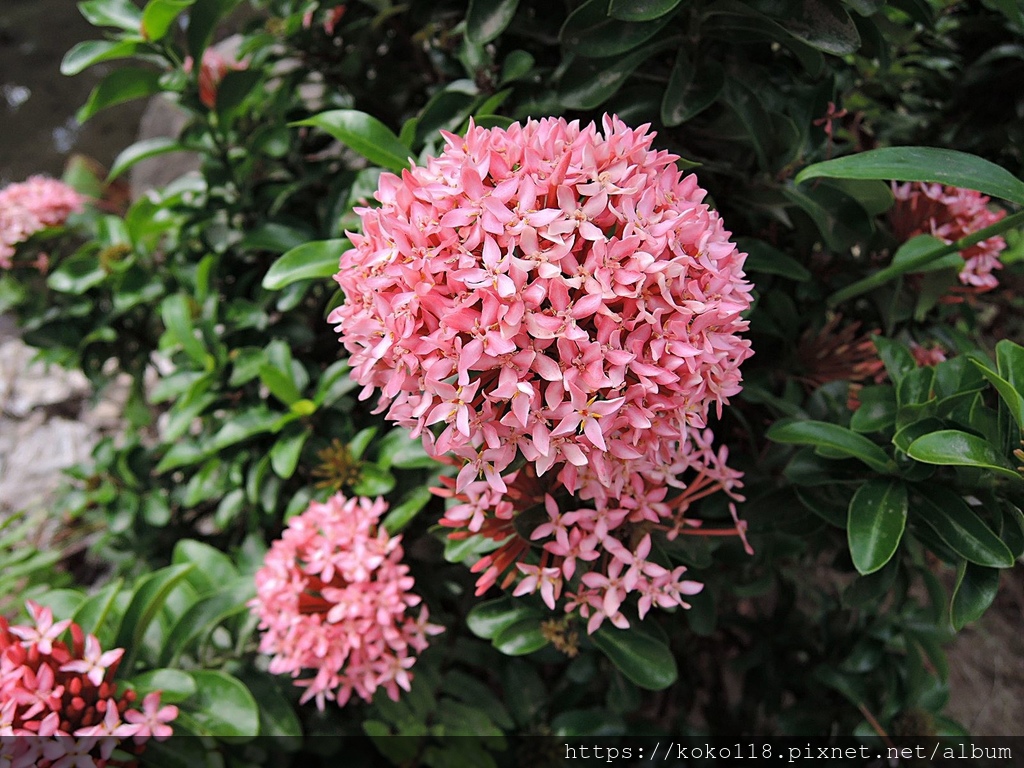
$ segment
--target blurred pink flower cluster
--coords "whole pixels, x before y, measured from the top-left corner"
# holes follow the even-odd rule
[[[896,202],[890,213],[890,222],[895,236],[901,243],[921,234],[931,235],[948,244],[979,231],[1001,220],[1006,215],[1004,210],[993,211],[988,208],[989,198],[974,190],[919,182],[910,182],[901,184],[892,183]],[[959,274],[960,283],[982,291],[994,289],[999,283],[993,271],[1002,267],[998,256],[1006,247],[1005,239],[997,236],[980,242],[961,252],[965,262]]]
[[[49,227],[63,224],[70,214],[81,211],[86,199],[63,182],[42,176],[33,176],[23,182],[12,184],[0,191],[0,268],[11,268],[15,245],[24,241],[37,232]]]
[[[296,680],[296,685],[307,688],[300,701],[314,699],[322,711],[326,700],[336,700],[340,707],[346,704],[354,692],[368,702],[380,685],[394,701],[398,698],[398,687],[409,690],[415,655],[428,646],[427,636],[439,633],[443,628],[429,623],[427,606],[422,606],[416,618],[410,612],[422,599],[411,592],[415,582],[402,562],[401,536],[391,537],[378,523],[387,506],[383,499],[350,498],[337,494],[322,504],[313,502],[304,513],[291,519],[280,540],[275,541],[256,576],[257,597],[249,604],[264,630],[260,651],[271,655],[270,672],[295,676],[312,671],[315,676]]]
[[[449,134],[442,155],[399,176],[383,174],[376,197],[381,206],[357,209],[363,225],[335,276],[347,300],[332,313],[364,399],[380,388],[379,412],[422,437],[431,456],[454,455],[461,464],[453,493],[465,502],[449,510],[444,523],[499,539],[515,535],[509,521],[523,511],[504,498],[521,474],[511,470],[524,460],[537,477],[550,473],[562,489],[593,505],[559,512],[541,493],[533,499],[547,505],[550,521],[535,528],[549,562],[517,562],[528,550],[516,544],[492,555],[479,584],[482,591],[516,563],[525,578],[518,591],[538,588],[550,606],[579,561],[592,571],[567,607],[603,611],[623,625],[618,606],[624,593],[643,589],[655,604],[681,604],[682,582],[647,561],[644,540],[633,541],[634,524],[678,530],[690,499],[682,474],[728,489],[740,484],[705,430],[711,405],[718,410],[741,389],[739,366],[752,352],[742,337],[751,289],[742,270],[744,260],[693,175],[682,176],[669,152],[652,150],[653,134],[606,115],[601,129],[551,118],[494,130],[471,126],[465,138]],[[670,486],[683,493],[669,500]]]
[[[160,706],[161,693],[153,691],[144,698],[141,709],[135,708],[136,698],[134,690],[119,694],[112,679],[124,652],[123,648],[104,652],[95,636],[85,635],[80,627],[69,620],[54,622],[51,610],[31,602],[27,604],[34,626],[10,625],[0,616],[0,765],[66,768],[88,765],[100,768],[124,764],[111,756],[115,748],[132,755],[140,754],[150,736],[162,741],[173,733],[169,724],[179,713],[175,706]],[[72,640],[70,647],[59,638],[69,629]]]

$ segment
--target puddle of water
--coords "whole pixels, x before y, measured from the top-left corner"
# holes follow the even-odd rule
[[[99,80],[114,68],[113,64],[99,65],[74,77],[64,77],[58,70],[64,54],[78,41],[103,38],[102,31],[92,28],[80,15],[75,4],[69,0],[0,0],[0,186],[40,172],[59,177],[69,154],[82,153],[108,166],[118,152],[134,140],[143,102],[120,105],[99,113],[82,127],[72,117]]]

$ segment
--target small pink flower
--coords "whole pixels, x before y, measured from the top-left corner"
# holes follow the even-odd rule
[[[61,671],[77,672],[86,675],[97,687],[102,683],[108,668],[120,659],[123,655],[125,649],[115,649],[104,653],[95,635],[88,635],[85,644],[85,653],[83,659],[66,663],[61,667]]]
[[[152,737],[159,741],[163,741],[172,735],[172,729],[168,724],[178,716],[178,707],[171,705],[160,707],[160,693],[155,691],[146,695],[143,701],[143,708],[141,712],[134,710],[128,710],[125,714],[125,721],[135,727],[134,735],[136,743],[142,743],[148,737]]]

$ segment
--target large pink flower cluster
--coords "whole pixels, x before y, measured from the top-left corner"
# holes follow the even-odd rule
[[[47,227],[63,224],[71,213],[81,211],[85,199],[69,186],[57,180],[41,176],[34,176],[23,182],[12,184],[0,191],[0,268],[11,268],[14,246],[26,240],[35,233]]]
[[[1006,214],[1004,210],[993,211],[988,208],[989,198],[974,190],[919,182],[892,185],[896,202],[890,213],[890,222],[895,236],[901,243],[920,234],[932,235],[948,244],[979,231],[1002,219]],[[983,292],[997,287],[998,281],[993,271],[1002,267],[998,256],[1006,247],[1005,239],[997,236],[980,242],[961,252],[965,262],[959,274],[960,282]]]
[[[427,636],[441,632],[443,628],[428,623],[428,609],[423,605],[415,618],[410,612],[422,599],[410,591],[415,584],[402,560],[401,536],[391,537],[378,523],[387,506],[383,499],[351,498],[336,494],[324,504],[313,502],[305,512],[291,519],[280,540],[275,541],[256,575],[257,597],[249,604],[265,632],[261,640],[261,651],[271,655],[270,672],[295,676],[312,671],[313,677],[296,680],[296,685],[307,688],[300,701],[314,699],[321,711],[328,699],[343,707],[354,692],[368,702],[377,688],[383,686],[390,697],[397,701],[399,687],[409,691],[415,654],[428,646]]]
[[[34,626],[10,625],[0,616],[0,765],[63,768],[90,765],[100,768],[127,764],[113,756],[115,748],[130,755],[140,754],[150,736],[162,741],[173,733],[168,723],[177,717],[177,707],[160,705],[161,694],[153,691],[144,698],[141,710],[135,708],[136,696],[133,690],[119,694],[112,679],[125,650],[103,651],[96,637],[84,634],[80,627],[68,620],[54,622],[52,611],[29,601],[28,606]],[[70,647],[59,638],[69,629],[72,640]]]
[[[421,436],[431,455],[453,454],[462,465],[452,493],[465,502],[449,510],[444,523],[500,540],[515,535],[509,521],[523,510],[504,496],[523,475],[511,470],[524,461],[538,477],[550,472],[563,490],[595,506],[561,513],[544,490],[532,502],[546,504],[551,521],[537,528],[551,562],[535,565],[518,561],[528,550],[521,542],[482,560],[481,590],[514,565],[526,576],[518,590],[538,588],[551,606],[578,561],[593,563],[569,607],[585,614],[597,603],[621,625],[620,595],[645,588],[658,605],[693,588],[653,567],[629,565],[646,559],[647,544],[624,545],[638,521],[677,529],[691,493],[678,505],[666,497],[669,486],[684,488],[681,475],[714,476],[716,488],[739,485],[705,432],[707,416],[740,390],[740,363],[751,354],[741,313],[749,307],[751,287],[742,270],[744,260],[693,175],[682,176],[669,152],[652,150],[653,134],[605,116],[602,128],[552,118],[494,130],[471,126],[465,138],[448,134],[442,155],[398,175],[383,174],[376,197],[381,206],[358,209],[364,232],[350,235],[354,247],[343,255],[336,278],[347,300],[328,317],[338,328],[364,399],[380,388],[379,411]],[[617,582],[610,591],[598,576]]]

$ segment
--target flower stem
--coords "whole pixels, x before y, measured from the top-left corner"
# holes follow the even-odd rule
[[[892,264],[867,277],[833,293],[827,300],[828,306],[833,308],[846,301],[874,289],[903,274],[917,271],[928,264],[951,253],[964,251],[972,246],[1024,223],[1024,211],[1020,211],[972,234],[896,265]]]

